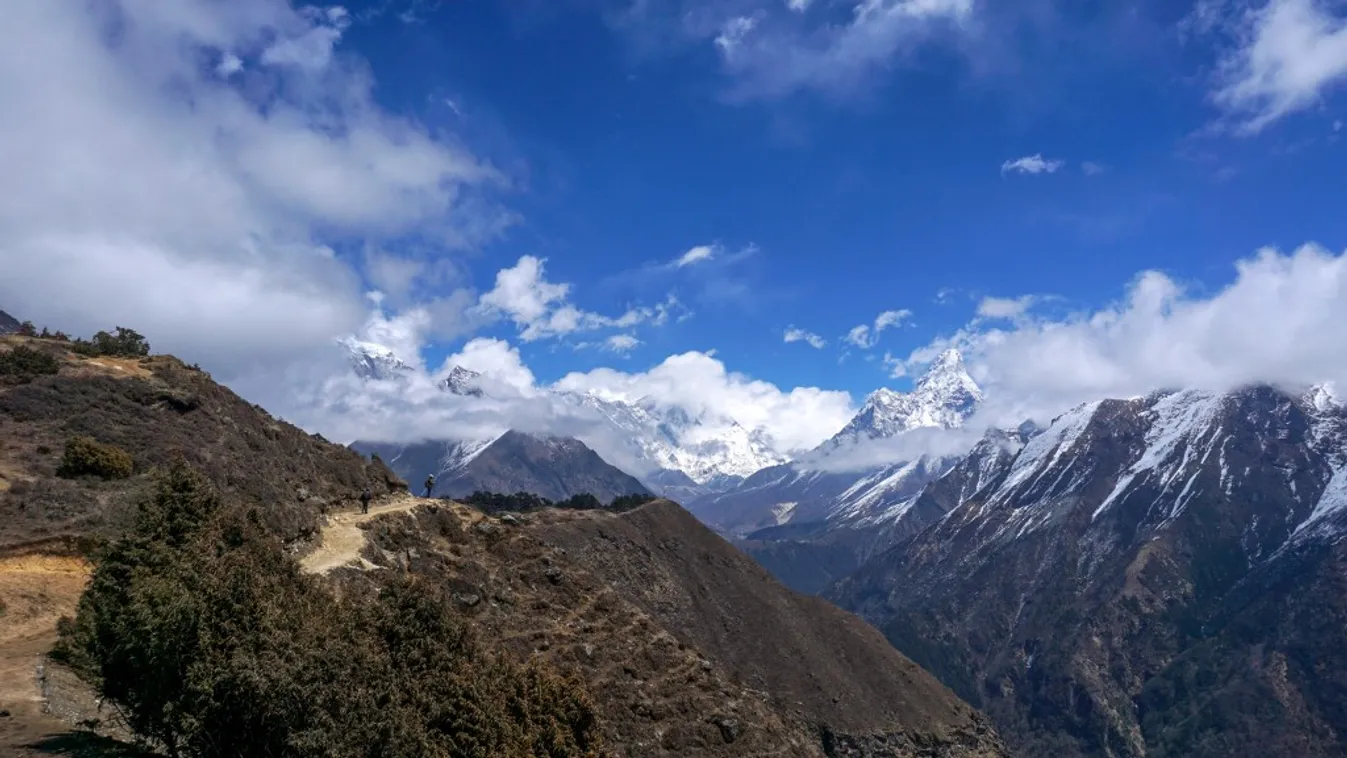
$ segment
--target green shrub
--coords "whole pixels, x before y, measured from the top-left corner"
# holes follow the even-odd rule
[[[168,754],[185,758],[222,758],[247,755],[299,758],[341,756],[548,757],[604,755],[594,708],[579,684],[535,664],[521,665],[483,650],[466,621],[437,589],[401,576],[388,577],[376,592],[352,587],[339,600],[301,572],[278,540],[262,529],[257,513],[224,506],[207,480],[178,461],[162,476],[154,495],[140,505],[132,531],[103,551],[74,619],[62,623],[54,656],[76,668],[125,713],[132,729]]]
[[[67,440],[61,462],[57,470],[57,475],[66,478],[75,478],[83,476],[95,476],[105,479],[127,479],[134,473],[134,462],[131,455],[122,449],[113,445],[100,443],[88,436],[77,436]]]
[[[103,331],[97,332],[91,340],[77,339],[70,344],[73,351],[86,356],[103,356],[133,358],[149,356],[150,346],[144,337],[135,330],[118,326],[113,334]]]
[[[34,349],[25,345],[19,345],[0,355],[0,379],[12,384],[26,383],[39,376],[57,374],[61,366],[59,360],[43,351]]]

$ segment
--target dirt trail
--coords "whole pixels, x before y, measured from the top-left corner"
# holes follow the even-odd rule
[[[321,531],[319,547],[300,560],[303,572],[321,574],[356,561],[364,561],[358,556],[367,543],[365,531],[359,526],[384,514],[410,511],[421,505],[438,502],[409,495],[399,495],[386,502],[372,506],[367,514],[356,511],[347,511],[330,515]]]
[[[31,554],[0,558],[0,651],[0,708],[11,713],[0,721],[0,755],[26,755],[25,746],[65,733],[70,727],[43,711],[43,701],[36,674],[40,661],[56,640],[56,623],[63,616],[73,616],[79,598],[88,580],[91,568],[85,560],[70,556]]]

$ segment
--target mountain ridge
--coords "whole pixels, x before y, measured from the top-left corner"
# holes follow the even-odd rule
[[[1305,662],[1339,660],[1347,642],[1343,625],[1288,626],[1285,618],[1347,618],[1347,596],[1308,596],[1307,587],[1342,587],[1346,557],[1347,412],[1308,393],[1255,386],[1227,393],[1181,390],[1085,404],[1063,414],[1018,447],[987,438],[917,499],[948,514],[920,534],[880,555],[829,589],[826,596],[869,619],[897,646],[992,716],[1014,749],[1027,756],[1146,755],[1338,755],[1347,729],[1347,715],[1325,699],[1345,682]],[[1270,707],[1250,712],[1246,702],[1256,692]]]

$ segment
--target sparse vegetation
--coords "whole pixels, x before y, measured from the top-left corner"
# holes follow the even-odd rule
[[[140,505],[133,530],[102,552],[75,619],[63,622],[56,656],[95,682],[102,694],[124,711],[134,731],[170,755],[197,758],[249,755],[303,758],[310,756],[599,756],[602,749],[593,706],[579,684],[536,664],[521,665],[484,651],[459,613],[425,584],[398,576],[386,580],[376,593],[353,588],[339,601],[303,573],[262,525],[255,511],[226,506],[205,478],[180,461],[163,473],[155,494]]]
[[[60,368],[59,360],[46,352],[24,345],[17,345],[8,351],[0,354],[0,382],[11,384],[20,384],[29,382],[39,376],[57,374]]]
[[[134,474],[134,460],[128,452],[113,445],[100,443],[88,436],[77,436],[69,439],[66,443],[61,463],[57,471],[58,476],[66,478],[77,478],[83,476],[94,476],[105,479],[126,479]]]
[[[510,495],[479,491],[459,500],[488,513],[513,512],[528,512],[551,508],[575,510],[589,510],[606,509],[622,512],[635,508],[657,499],[655,495],[643,494],[634,494],[619,496],[606,506],[594,495],[587,493],[578,494],[564,500],[555,502],[529,492],[518,492]]]

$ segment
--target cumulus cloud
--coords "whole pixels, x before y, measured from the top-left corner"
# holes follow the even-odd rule
[[[500,174],[452,141],[378,107],[368,66],[340,50],[347,17],[341,9],[299,10],[284,0],[69,3],[17,0],[4,8],[8,40],[0,54],[0,164],[0,299],[7,311],[78,334],[126,323],[153,337],[155,347],[206,363],[221,379],[299,359],[362,326],[370,310],[354,263],[337,243],[394,240],[414,234],[437,242],[436,253],[491,238],[506,217],[491,200],[504,183]]]
[[[821,349],[826,346],[827,341],[819,335],[802,329],[797,328],[792,326],[786,329],[784,335],[784,343],[803,342],[816,349]]]
[[[1332,89],[1347,82],[1347,17],[1342,14],[1340,5],[1315,0],[1271,0],[1256,10],[1206,3],[1199,5],[1188,25],[1200,32],[1220,29],[1233,37],[1233,43],[1219,64],[1212,97],[1243,133],[1256,133],[1289,114],[1315,106]]]
[[[1015,173],[1035,175],[1046,173],[1054,173],[1065,165],[1064,160],[1046,159],[1039,153],[1012,160],[1005,161],[1001,167],[1001,174]]]
[[[566,393],[585,392],[609,399],[676,407],[704,422],[698,433],[708,438],[727,430],[732,423],[760,431],[781,454],[810,449],[838,431],[856,411],[849,393],[811,388],[784,389],[730,370],[710,352],[690,352],[674,355],[645,371],[625,372],[610,368],[570,373],[552,385],[539,383],[516,347],[501,339],[475,338],[433,371],[418,365],[397,381],[366,381],[331,365],[309,364],[293,367],[284,389],[284,400],[275,406],[286,419],[345,443],[358,439],[399,442],[423,439],[480,439],[511,428],[529,432],[577,436],[609,461],[637,475],[648,473],[650,462],[634,459],[628,441],[592,408],[568,400]],[[455,365],[483,373],[484,397],[463,397],[442,391],[440,384]],[[396,342],[420,328],[416,319],[389,319],[380,335]]]
[[[723,362],[706,352],[691,351],[669,357],[648,371],[632,374],[605,368],[567,374],[555,386],[560,389],[576,391],[594,391],[606,396],[631,401],[650,396],[662,403],[683,408],[695,417],[704,415],[730,419],[749,429],[763,428],[782,451],[812,448],[843,427],[855,411],[848,393],[801,386],[785,392],[771,383],[728,370]]]
[[[673,312],[682,306],[672,294],[664,301],[654,306],[641,306],[630,308],[620,316],[612,317],[582,310],[569,302],[570,284],[547,281],[545,270],[545,259],[524,255],[515,265],[498,271],[493,289],[481,295],[476,311],[480,316],[508,318],[518,327],[521,339],[527,342],[605,328],[627,328],[646,322],[657,326],[665,324]]]
[[[906,309],[886,310],[877,315],[872,324],[862,324],[854,327],[844,336],[845,341],[859,348],[866,349],[873,347],[877,343],[881,333],[891,327],[899,325],[912,316],[911,311]]]
[[[994,328],[980,321],[914,352],[904,362],[911,366],[929,361],[947,346],[960,348],[975,379],[986,388],[989,404],[985,420],[1009,426],[1029,417],[1043,422],[1076,403],[1108,397],[1130,397],[1163,388],[1189,387],[1225,390],[1253,383],[1270,383],[1297,389],[1318,382],[1347,383],[1347,333],[1340,326],[1347,317],[1347,257],[1308,244],[1289,254],[1266,248],[1237,263],[1235,281],[1215,293],[1195,292],[1161,272],[1147,271],[1137,277],[1122,300],[1111,306],[1058,319],[1025,316],[1008,328]]]

